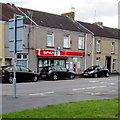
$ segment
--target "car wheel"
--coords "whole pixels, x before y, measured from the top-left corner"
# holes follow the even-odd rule
[[[104,76],[109,77],[109,73],[105,73],[107,74]]]
[[[75,75],[74,74],[70,74],[70,77],[68,78],[73,79],[75,78]]]
[[[9,83],[13,83],[13,78],[11,77],[9,77],[8,80]]]
[[[36,76],[34,76],[33,81],[33,82],[37,82],[38,81],[38,77]]]
[[[95,76],[96,79],[98,76],[98,74],[96,72],[94,76]]]
[[[58,78],[58,77],[55,73],[53,76],[53,80],[57,80]]]

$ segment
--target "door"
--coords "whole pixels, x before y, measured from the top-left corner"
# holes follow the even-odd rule
[[[105,63],[106,67],[110,70],[108,71],[111,71],[111,56],[106,56],[106,65]]]

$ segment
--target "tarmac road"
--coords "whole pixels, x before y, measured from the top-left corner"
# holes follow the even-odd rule
[[[103,99],[118,98],[118,76],[111,76],[108,78],[76,78],[73,80],[67,80],[49,81],[45,81],[41,80],[38,82],[31,82],[21,83],[17,83],[17,98],[13,98],[13,85],[11,84],[2,84],[2,91],[1,95],[2,99],[2,113],[5,113],[18,111],[26,109],[30,109],[47,105],[63,103],[75,101],[92,100],[99,99]]]

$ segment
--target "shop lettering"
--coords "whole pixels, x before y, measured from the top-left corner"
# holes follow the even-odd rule
[[[54,51],[44,51],[43,54],[47,54],[52,55],[54,54]]]

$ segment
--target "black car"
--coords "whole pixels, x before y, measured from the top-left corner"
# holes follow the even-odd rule
[[[35,73],[31,70],[25,67],[21,66],[16,66],[15,71],[16,69],[16,82],[22,82],[28,80],[32,81],[37,82],[39,77],[37,76],[39,76],[38,73]],[[7,82],[12,83],[13,81],[13,73],[14,75],[13,70],[13,66],[2,66],[2,83]]]
[[[84,77],[97,77],[95,78],[103,76],[109,77],[110,73],[106,66],[92,66],[90,67],[84,71],[83,76]]]
[[[54,80],[66,78],[73,79],[75,78],[75,74],[72,72],[71,72],[67,69],[63,67],[59,66],[46,66],[42,68],[40,74],[40,78],[43,79],[50,79]]]

